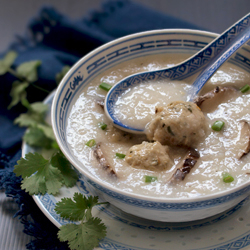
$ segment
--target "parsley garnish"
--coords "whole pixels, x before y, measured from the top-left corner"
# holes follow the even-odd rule
[[[7,73],[13,64],[17,56],[17,53],[14,51],[9,51],[4,57],[4,58],[0,60],[0,75],[3,75]]]
[[[15,69],[12,67],[18,53],[10,50],[0,62],[0,75],[8,73],[12,74],[16,79],[13,83],[10,95],[12,99],[8,109],[20,103],[27,108],[27,112],[22,114],[15,119],[14,123],[22,127],[27,127],[23,140],[31,146],[47,150],[47,153],[53,151],[54,153],[47,160],[43,155],[36,152],[27,154],[19,160],[14,168],[14,173],[23,178],[21,187],[31,195],[36,194],[45,194],[46,192],[50,194],[57,194],[62,186],[73,187],[76,183],[78,179],[78,175],[71,167],[70,163],[61,152],[56,142],[52,128],[45,120],[45,116],[48,109],[47,105],[41,102],[38,102],[30,104],[26,97],[27,97],[26,89],[31,85],[48,93],[48,91],[35,84],[38,79],[37,70],[41,63],[40,61],[34,61],[24,62]],[[68,241],[71,249],[76,249],[89,250],[99,245],[99,240],[106,236],[106,227],[99,218],[94,218],[91,213],[92,207],[104,203],[98,203],[98,197],[83,197],[83,194],[74,193],[74,201],[68,198],[64,198],[57,204],[55,209],[58,214],[67,219],[74,221],[80,221],[80,224],[69,224],[61,226],[58,236],[61,241]],[[56,81],[58,84],[69,69],[69,66],[65,66],[60,73],[56,74]]]
[[[91,250],[99,245],[99,241],[107,235],[106,227],[101,221],[101,219],[93,217],[91,212],[92,208],[96,205],[105,204],[103,203],[98,203],[98,197],[95,196],[85,197],[80,193],[75,193],[73,199],[68,198],[64,198],[56,204],[55,210],[61,217],[75,221],[80,221],[80,224],[68,224],[61,226],[58,235],[60,241],[68,241],[68,244],[71,249],[80,250]]]
[[[68,187],[74,186],[78,178],[76,174],[71,168],[70,164],[63,155],[63,154],[59,152],[54,155],[48,160],[44,158],[41,154],[37,153],[29,153],[25,155],[25,158],[21,158],[17,163],[17,164],[14,168],[14,173],[18,176],[22,176],[23,179],[22,184],[22,189],[25,189],[31,195],[40,193],[43,194],[47,193],[52,194],[57,194],[62,186],[63,184]]]
[[[56,154],[51,158],[51,164],[55,167],[61,172],[62,176],[62,183],[67,187],[73,187],[78,179],[78,176],[76,172],[71,168],[71,164],[70,163],[61,152]]]
[[[13,75],[17,80],[13,81],[12,88],[10,94],[12,98],[12,100],[8,108],[9,109],[16,105],[20,102],[24,103],[27,102],[26,97],[27,93],[26,92],[26,87],[27,89],[30,85],[46,92],[48,93],[50,92],[36,85],[35,83],[38,79],[37,68],[41,65],[41,61],[37,60],[22,63],[15,69],[12,68],[14,62],[18,54],[14,51],[9,51],[5,56],[4,58],[0,60],[0,75],[5,75],[3,74],[9,73]]]
[[[31,146],[36,147],[40,147],[48,149],[50,149],[52,146],[53,141],[46,137],[44,133],[41,129],[37,127],[33,127],[26,131],[24,137],[23,135],[23,140]]]

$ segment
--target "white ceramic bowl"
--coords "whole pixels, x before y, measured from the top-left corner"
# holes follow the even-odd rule
[[[230,190],[201,197],[180,199],[182,198],[155,198],[123,191],[96,178],[83,166],[78,161],[71,151],[66,139],[66,134],[67,120],[72,106],[76,101],[85,86],[89,84],[94,77],[111,67],[125,61],[146,55],[165,53],[196,53],[218,35],[207,31],[183,30],[158,30],[139,33],[121,38],[108,43],[96,49],[82,58],[73,66],[60,83],[55,95],[52,106],[52,125],[58,143],[62,151],[75,168],[86,177],[96,190],[96,194],[102,199],[107,201],[126,212],[134,215],[153,220],[173,222],[181,222],[201,219],[218,214],[236,205],[249,195],[250,187],[249,182]],[[250,72],[250,50],[243,48],[230,58],[230,62]]]

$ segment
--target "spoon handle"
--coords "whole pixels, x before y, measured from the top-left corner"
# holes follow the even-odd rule
[[[192,61],[197,60],[209,60],[205,63],[206,65],[206,69],[202,71],[200,75],[196,79],[193,84],[193,87],[188,94],[190,100],[192,100],[199,92],[208,80],[226,60],[228,60],[231,55],[242,46],[250,39],[250,13],[244,17],[233,25],[220,36],[216,39],[210,44],[192,58]],[[209,59],[207,59],[207,55],[209,55]]]

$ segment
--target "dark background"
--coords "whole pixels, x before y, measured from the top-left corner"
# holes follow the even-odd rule
[[[245,15],[250,11],[250,0],[134,0],[145,5],[152,9],[159,10],[165,13],[192,23],[195,23],[209,31],[220,33],[226,29],[239,19]],[[88,13],[91,8],[97,9],[101,6],[102,0],[0,0],[0,52],[7,47],[10,41],[12,41],[15,34],[23,34],[27,23],[37,12],[42,5],[51,5],[56,7],[61,12],[72,18],[77,19]]]

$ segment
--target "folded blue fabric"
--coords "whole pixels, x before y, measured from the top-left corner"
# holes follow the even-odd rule
[[[60,72],[64,65],[72,65],[80,58],[90,51],[106,42],[122,36],[138,32],[155,29],[181,28],[198,29],[202,29],[200,27],[150,9],[137,3],[126,0],[111,0],[103,4],[99,11],[91,11],[88,16],[76,21],[71,20],[54,9],[50,7],[44,7],[33,20],[29,23],[26,36],[19,36],[17,41],[12,44],[9,49],[13,49],[18,52],[18,56],[13,67],[30,60],[41,60],[42,64],[39,68],[39,79],[36,84],[50,91],[56,88],[55,75]],[[25,227],[24,232],[36,238],[27,245],[27,249],[68,249],[66,244],[59,242],[57,238],[57,229],[43,214],[36,205],[31,197],[20,188],[21,179],[13,174],[13,167],[21,156],[21,142],[24,129],[12,124],[13,120],[21,113],[26,111],[20,104],[9,110],[7,108],[11,100],[9,95],[14,77],[8,74],[0,77],[0,177],[0,189],[5,189],[6,195],[14,198],[21,208],[17,213]],[[31,86],[27,90],[28,94],[27,99],[31,102],[40,101],[45,98],[45,94]],[[32,219],[28,219],[28,214]]]

